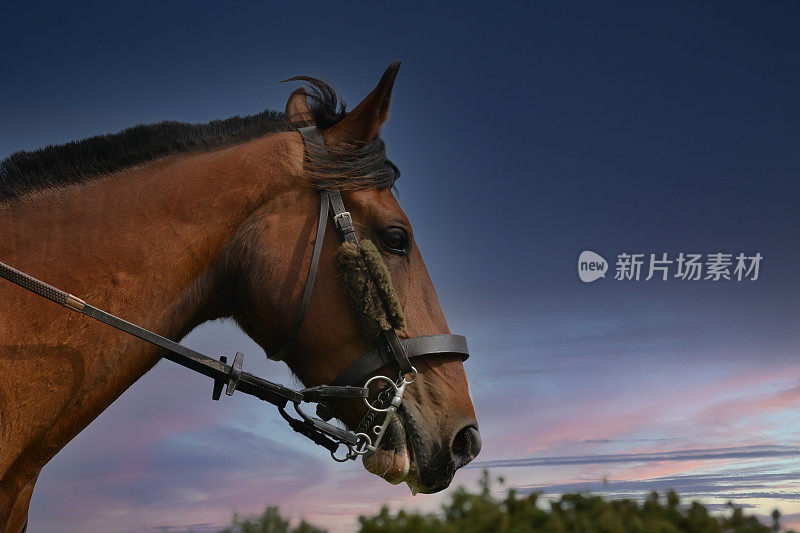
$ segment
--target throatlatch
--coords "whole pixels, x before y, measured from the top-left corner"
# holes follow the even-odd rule
[[[459,335],[439,334],[399,340],[396,331],[405,328],[403,310],[387,269],[377,248],[368,239],[359,243],[351,215],[345,207],[339,190],[320,191],[320,209],[315,241],[303,294],[292,328],[282,346],[269,359],[284,359],[295,345],[311,299],[329,215],[342,239],[342,244],[337,254],[337,268],[346,288],[346,293],[365,335],[377,345],[341,372],[331,385],[321,385],[297,391],[242,371],[243,355],[237,352],[230,365],[225,355],[217,360],[90,305],[78,298],[0,262],[0,276],[32,292],[70,309],[93,318],[164,349],[164,358],[214,379],[212,398],[218,401],[224,388],[228,397],[237,390],[274,404],[292,429],[329,450],[334,460],[343,461],[376,451],[391,421],[401,407],[405,390],[418,376],[411,363],[413,359],[430,355],[455,355],[464,360],[469,356],[465,337]],[[336,400],[362,398],[368,410],[354,432],[326,422],[334,416],[332,402]],[[314,126],[299,129],[309,155],[324,155],[326,151],[322,133]],[[300,407],[304,403],[316,403],[319,418],[310,416]],[[372,384],[385,386],[375,401],[369,401],[370,388]],[[377,373],[388,366],[399,374],[397,380]],[[300,418],[292,417],[285,409],[290,402]],[[341,445],[347,449],[343,457],[335,456]],[[376,416],[384,415],[382,423],[374,424]]]

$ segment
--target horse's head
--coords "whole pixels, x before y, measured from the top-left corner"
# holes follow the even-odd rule
[[[315,158],[305,149],[300,134],[286,132],[286,175],[270,192],[270,200],[240,229],[236,249],[239,263],[236,319],[245,331],[273,355],[290,333],[299,307],[310,262],[320,203],[318,189],[340,189],[360,240],[373,242],[388,270],[404,315],[404,324],[396,332],[400,340],[450,332],[408,220],[390,188],[399,172],[386,158],[383,143],[377,135],[387,116],[392,88],[399,66],[398,62],[389,67],[376,88],[353,110],[346,114],[328,84],[304,77],[313,91],[295,90],[287,105],[287,121],[294,126],[316,125],[323,132],[327,156]],[[456,470],[474,459],[480,449],[480,439],[461,358],[454,354],[442,353],[413,359],[418,378],[407,389],[399,413],[389,427],[378,451],[364,456],[365,468],[395,484],[406,480],[413,491],[435,492],[448,487]],[[346,287],[337,270],[337,253],[342,240],[329,224],[320,257],[316,283],[304,321],[290,352],[284,357],[292,370],[306,386],[331,383],[343,370],[375,346],[346,295]],[[354,430],[366,411],[363,402],[344,400],[332,405],[334,415]],[[397,377],[397,369],[387,367],[380,373]]]

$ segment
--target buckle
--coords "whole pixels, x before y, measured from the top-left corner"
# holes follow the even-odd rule
[[[351,215],[349,211],[344,211],[333,216],[333,221],[336,227],[341,231],[345,231],[345,224],[350,228],[352,228],[352,219]]]

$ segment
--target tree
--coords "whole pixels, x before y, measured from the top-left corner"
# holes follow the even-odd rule
[[[236,514],[234,514],[231,527],[219,531],[218,533],[325,533],[324,530],[319,529],[309,524],[303,520],[294,529],[290,528],[290,522],[280,516],[279,510],[277,506],[270,506],[259,516],[246,517],[243,519]]]

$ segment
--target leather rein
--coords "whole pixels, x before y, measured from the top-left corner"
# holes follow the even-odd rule
[[[217,360],[95,307],[74,296],[0,262],[0,276],[40,296],[139,338],[165,350],[164,358],[213,379],[212,399],[219,400],[223,389],[229,397],[236,391],[251,395],[276,406],[291,428],[329,451],[334,460],[343,462],[377,450],[390,423],[400,407],[406,387],[414,382],[418,373],[411,363],[415,359],[430,355],[457,355],[464,361],[469,355],[465,337],[451,334],[441,334],[399,339],[394,329],[384,330],[378,346],[360,357],[340,373],[330,385],[321,385],[299,390],[293,390],[242,370],[243,354],[237,353],[231,363],[224,354]],[[274,360],[282,360],[290,353],[295,344],[310,303],[329,216],[344,243],[358,244],[351,214],[345,209],[340,190],[320,190],[320,210],[312,256],[301,301],[292,327],[286,339],[279,349],[268,357]],[[355,433],[326,421],[333,417],[331,403],[337,400],[361,398],[368,409]],[[315,125],[298,129],[309,155],[327,155],[322,132]],[[370,386],[374,384],[383,384],[384,388],[378,399],[370,401]],[[317,403],[317,417],[309,416],[300,406],[304,403]],[[396,379],[375,373],[386,367],[393,367],[400,375]],[[383,423],[372,426],[375,417],[383,414]],[[291,402],[297,416],[293,416],[285,410]],[[342,445],[346,450],[343,456],[335,455]]]

